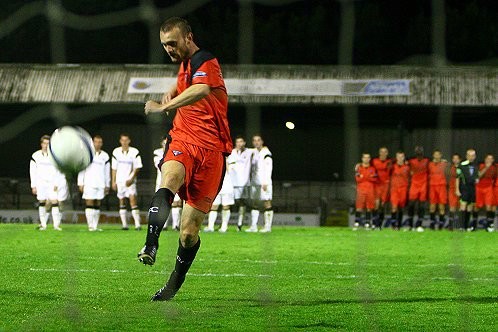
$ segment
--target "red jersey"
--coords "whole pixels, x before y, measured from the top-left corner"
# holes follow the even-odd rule
[[[450,169],[450,173],[449,186],[450,189],[454,189],[452,191],[454,192],[456,188],[456,178],[458,177],[457,172],[457,166],[453,165],[452,165]]]
[[[192,104],[178,108],[173,124],[173,128],[170,133],[173,140],[178,140],[207,149],[221,152],[225,154],[230,154],[232,150],[232,141],[230,135],[227,116],[228,108],[228,98],[220,66],[216,58],[209,56],[209,53],[199,50],[192,58],[196,57],[196,61],[203,56],[209,59],[202,63],[194,73],[192,73],[191,63],[191,59],[182,63],[179,70],[177,80],[177,94],[181,93],[193,84],[207,84],[211,89],[209,95],[202,99]]]
[[[372,165],[376,170],[378,177],[378,181],[382,183],[383,182],[389,182],[391,173],[392,165],[392,161],[391,159],[381,160],[381,159],[377,157],[372,160]]]
[[[407,164],[400,165],[397,163],[393,165],[391,179],[391,188],[404,187],[408,187],[409,183],[410,173],[410,168]]]
[[[479,180],[479,181],[476,185],[476,187],[483,188],[492,187],[497,177],[497,169],[495,165],[491,165],[490,167],[483,175]],[[479,171],[483,170],[485,168],[485,164],[481,163],[479,166]]]
[[[427,180],[429,160],[428,158],[423,158],[419,160],[419,159],[415,157],[416,158],[411,158],[408,162],[410,167],[411,175],[412,185],[419,186],[426,184]]]
[[[357,170],[356,175],[357,189],[363,191],[374,191],[374,183],[377,182],[377,176],[375,168],[372,166],[367,166],[367,167],[360,165]]]
[[[432,186],[441,185],[445,185],[447,184],[446,175],[446,171],[448,163],[446,161],[442,161],[438,162],[431,161],[428,166],[429,176],[430,185]]]

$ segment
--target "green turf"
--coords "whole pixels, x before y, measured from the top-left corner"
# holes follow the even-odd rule
[[[90,233],[82,226],[65,225],[63,232],[35,231],[33,225],[0,225],[0,245],[3,255],[0,271],[0,330],[11,331],[45,330],[194,331],[216,330],[233,331],[300,330],[304,331],[349,330],[449,331],[468,330],[497,331],[498,301],[497,234],[482,231],[474,233],[427,232],[423,233],[385,231],[379,232],[353,232],[349,229],[333,228],[275,228],[272,234],[220,233],[202,234],[202,246],[185,284],[174,300],[168,303],[150,303],[149,298],[164,282],[173,265],[178,233],[163,232],[157,263],[152,267],[146,267],[135,261],[136,254],[144,240],[145,232],[123,231],[114,226],[104,226],[104,232]]]

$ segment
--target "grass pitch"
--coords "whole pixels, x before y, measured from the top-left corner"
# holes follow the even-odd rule
[[[3,256],[0,272],[0,331],[54,330],[191,331],[219,330],[224,331],[288,331],[292,330],[315,331],[382,331],[393,330],[404,331],[465,330],[498,331],[498,276],[497,233],[428,232],[422,233],[390,231],[370,232],[336,228],[275,228],[272,234],[236,233],[232,227],[228,234],[210,233],[201,235],[202,245],[184,286],[173,301],[165,303],[150,303],[150,296],[163,285],[173,266],[178,234],[170,231],[163,232],[156,266],[146,267],[136,261],[136,254],[144,242],[145,232],[123,231],[114,226],[104,226],[104,232],[89,233],[84,226],[65,225],[63,232],[35,231],[33,225],[0,225],[0,246]]]

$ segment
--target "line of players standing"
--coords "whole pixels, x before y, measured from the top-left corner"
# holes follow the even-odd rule
[[[259,232],[270,232],[273,220],[272,197],[272,155],[260,135],[255,135],[252,140],[254,149],[246,148],[246,143],[243,137],[236,137],[235,148],[227,159],[227,169],[221,190],[214,202],[208,217],[208,225],[204,231],[213,231],[218,209],[222,205],[222,222],[220,232],[227,232],[231,206],[237,204],[239,210],[237,228],[241,230],[245,217],[247,206],[251,202],[251,225],[246,232],[258,232],[258,222],[261,206],[264,210],[264,226]],[[128,200],[136,230],[141,230],[140,217],[137,201],[137,176],[143,166],[139,150],[130,146],[131,140],[129,134],[121,134],[119,140],[120,146],[114,149],[111,158],[103,149],[103,138],[98,135],[93,137],[95,156],[90,166],[78,174],[78,185],[85,203],[85,214],[89,231],[98,231],[101,202],[112,188],[117,194],[119,201],[119,214],[123,230],[128,230],[128,213],[126,204]],[[45,230],[51,212],[55,231],[60,229],[62,216],[58,204],[68,198],[68,188],[65,176],[52,164],[48,151],[50,136],[45,135],[40,138],[41,149],[33,153],[30,163],[31,188],[39,203],[40,230]],[[173,229],[178,230],[183,200],[176,194],[169,219]],[[154,164],[157,168],[167,146],[167,139],[163,139],[161,148],[154,151]],[[160,171],[158,170],[156,182],[156,191],[160,181]]]
[[[426,203],[429,199],[430,229],[457,229],[471,231],[477,230],[479,224],[478,217],[479,211],[485,210],[486,216],[482,223],[488,232],[493,232],[495,215],[498,204],[498,167],[492,154],[487,154],[481,163],[476,162],[476,152],[473,148],[466,151],[466,160],[462,161],[460,155],[456,153],[452,155],[451,164],[445,160],[439,150],[433,150],[432,160],[424,156],[424,148],[418,145],[414,150],[415,156],[407,160],[404,152],[398,151],[394,159],[389,158],[387,147],[380,147],[378,157],[372,159],[370,153],[363,153],[361,160],[355,167],[355,176],[357,185],[355,221],[353,231],[362,226],[366,229],[379,229],[390,226],[397,230],[402,227],[406,230],[424,231],[423,223],[425,216]],[[385,219],[385,212],[389,204],[391,215]],[[447,204],[449,208],[448,219],[446,215]],[[408,218],[404,219],[405,207]],[[415,220],[415,211],[418,212]]]

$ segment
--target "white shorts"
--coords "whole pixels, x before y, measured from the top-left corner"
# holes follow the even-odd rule
[[[66,184],[54,191],[55,186],[53,183],[47,182],[43,182],[36,187],[37,191],[37,201],[44,201],[48,200],[53,201],[57,201],[61,202],[67,200],[68,196],[68,188]]]
[[[82,198],[88,200],[101,200],[104,198],[105,192],[105,188],[94,188],[86,186],[84,186]]]
[[[234,187],[234,197],[236,200],[241,199],[248,199],[249,197],[249,186],[236,186],[238,187]]]
[[[228,206],[233,205],[235,204],[234,197],[233,193],[219,193],[216,197],[214,201],[213,200],[213,205],[217,205]]]
[[[66,201],[68,199],[69,195],[68,187],[67,184],[64,184],[64,185],[58,188],[57,193],[57,200],[60,202]]]
[[[251,199],[254,201],[267,201],[272,200],[272,185],[268,185],[266,191],[264,191],[260,185],[254,185],[252,186],[251,187]]]
[[[125,184],[119,184],[118,182],[117,187],[117,195],[118,199],[128,198],[131,196],[136,196],[137,194],[136,183],[131,184],[128,188]]]

